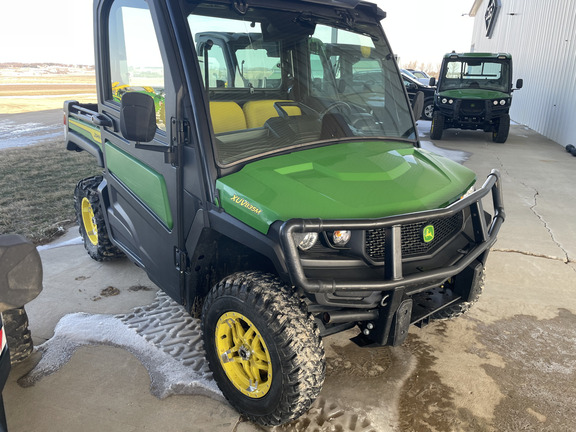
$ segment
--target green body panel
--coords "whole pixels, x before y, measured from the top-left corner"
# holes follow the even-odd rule
[[[168,229],[173,229],[173,220],[169,203],[166,185],[164,177],[160,174],[107,141],[106,140],[105,147],[106,162],[108,170],[113,174],[133,193],[148,206],[153,213],[165,224]]]
[[[101,149],[102,147],[102,142],[100,128],[96,126],[80,120],[69,117],[68,120],[68,125],[70,129],[79,134],[92,141],[96,142]]]
[[[340,144],[301,151],[262,160],[246,165],[241,171],[222,178],[217,181],[221,205],[225,211],[261,232],[266,233],[273,222],[293,218],[349,219],[356,218],[376,218],[443,207],[457,200],[475,181],[475,174],[460,164],[405,143],[369,141]]]
[[[455,89],[453,90],[448,90],[439,92],[439,96],[448,98],[459,99],[468,99],[487,100],[506,99],[510,98],[510,94],[492,90],[478,89]]]

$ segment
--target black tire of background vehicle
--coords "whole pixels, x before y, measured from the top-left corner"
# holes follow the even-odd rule
[[[107,261],[125,256],[116,246],[111,243],[108,235],[97,189],[102,181],[102,176],[94,176],[82,180],[77,184],[74,194],[74,205],[80,234],[82,237],[84,245],[90,257],[97,261]],[[92,223],[96,229],[96,233],[92,237],[97,239],[96,243],[92,242],[87,231],[86,224],[83,219],[82,208],[83,199],[87,200],[93,213]]]
[[[28,358],[33,350],[33,343],[30,331],[28,327],[28,316],[23,306],[19,308],[11,309],[2,312],[3,321],[7,339],[7,343],[10,350],[10,358],[11,364],[15,364]]]
[[[433,113],[431,126],[430,135],[431,139],[436,140],[441,140],[444,128],[444,117],[439,111],[434,111]]]
[[[429,120],[431,121],[433,117],[434,107],[434,102],[433,98],[428,100],[424,101],[424,104],[421,118],[425,120]]]
[[[210,291],[204,303],[202,318],[202,326],[205,351],[214,377],[220,389],[231,404],[249,420],[259,424],[269,426],[282,424],[297,418],[306,412],[319,394],[325,377],[325,353],[319,331],[312,316],[308,312],[303,302],[283,283],[274,275],[257,272],[240,272],[225,278]],[[217,346],[217,334],[220,340],[226,339],[220,333],[227,328],[224,323],[230,324],[232,314],[239,319],[245,330],[247,324],[252,332],[256,331],[262,342],[262,352],[269,354],[265,369],[267,374],[260,376],[262,384],[270,384],[264,394],[252,398],[235,386],[242,380],[237,377],[235,384],[224,369],[223,364],[233,363],[228,359],[228,351],[220,353]],[[233,360],[240,364],[240,359],[246,351],[241,349]],[[250,387],[245,393],[255,391]],[[232,339],[238,334],[234,333]]]
[[[485,283],[485,273],[483,269],[479,282],[477,286],[475,287],[470,301],[461,303],[447,307],[431,315],[431,320],[435,321],[452,319],[460,316],[469,311],[472,306],[477,302],[481,295],[484,289]]]
[[[505,114],[500,117],[497,127],[492,133],[492,138],[493,142],[500,143],[505,143],[507,139],[509,134],[510,124],[510,118],[509,114]]]

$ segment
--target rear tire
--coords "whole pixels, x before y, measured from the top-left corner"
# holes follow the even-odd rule
[[[509,114],[504,114],[506,115],[501,116],[498,123],[497,128],[492,133],[492,138],[493,142],[500,143],[505,143],[509,134],[510,124],[510,118]]]
[[[111,260],[125,255],[115,246],[111,242],[108,235],[98,192],[98,187],[102,181],[102,176],[94,176],[80,181],[77,185],[74,194],[74,203],[80,235],[82,236],[84,245],[90,257],[97,261],[104,261]]]
[[[283,424],[304,414],[319,394],[325,377],[325,354],[318,328],[305,306],[290,288],[273,275],[256,272],[241,272],[226,278],[213,288],[205,300],[202,317],[203,336],[206,355],[216,383],[233,407],[253,422],[268,426]]]
[[[434,111],[432,116],[432,120],[430,134],[431,139],[436,140],[441,140],[444,128],[444,117],[439,111]]]

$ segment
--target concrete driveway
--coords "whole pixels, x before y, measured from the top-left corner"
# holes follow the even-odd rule
[[[422,329],[412,328],[404,346],[361,350],[348,340],[355,332],[326,337],[327,377],[323,391],[309,413],[292,424],[272,430],[309,431],[576,431],[576,228],[576,160],[560,146],[522,126],[514,125],[508,142],[496,145],[485,132],[445,131],[443,140],[433,145],[461,160],[478,174],[480,184],[494,167],[502,172],[507,219],[487,263],[485,291],[470,313],[455,320],[434,323]],[[41,348],[30,359],[14,367],[4,393],[9,431],[211,431],[242,432],[264,430],[243,420],[222,398],[205,366],[197,323],[161,294],[140,270],[126,261],[104,264],[93,262],[84,252],[74,229],[58,244],[41,250],[45,275],[43,293],[26,307],[34,340]],[[429,122],[419,121],[424,147],[435,150],[429,139]]]

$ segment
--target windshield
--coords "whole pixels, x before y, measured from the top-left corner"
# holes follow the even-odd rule
[[[376,25],[345,29],[331,26],[328,21],[299,13],[249,9],[245,15],[231,14],[230,9],[202,3],[188,17],[189,28],[194,41],[203,81],[210,101],[210,115],[215,139],[215,149],[219,165],[224,166],[301,146],[326,145],[343,140],[389,138],[416,139],[410,111],[392,54]]]
[[[494,60],[486,60],[468,59],[466,60],[447,61],[444,68],[440,86],[440,91],[452,89],[475,88],[504,92],[508,92],[511,80],[509,76],[509,68],[508,63]]]

